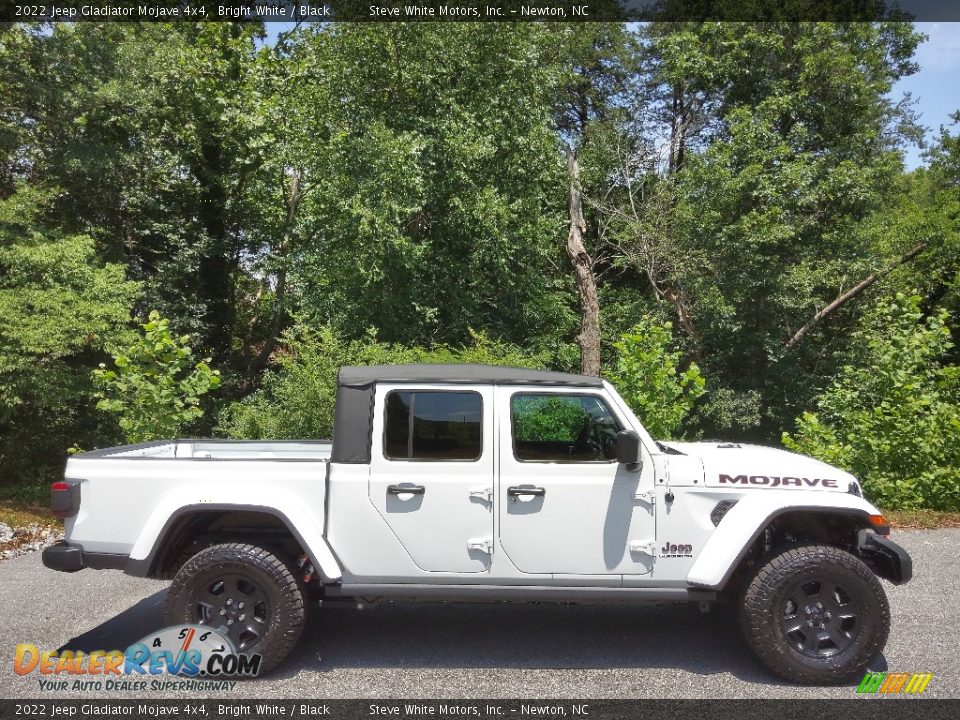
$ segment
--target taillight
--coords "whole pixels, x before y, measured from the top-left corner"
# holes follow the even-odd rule
[[[51,511],[54,516],[60,518],[67,518],[77,514],[80,504],[80,481],[52,482],[51,489]]]

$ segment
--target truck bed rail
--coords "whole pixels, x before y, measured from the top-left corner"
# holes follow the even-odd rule
[[[74,457],[88,459],[109,459],[238,460],[305,461],[329,461],[333,444],[327,440],[282,440],[260,441],[193,439],[160,440],[99,449],[79,454]]]

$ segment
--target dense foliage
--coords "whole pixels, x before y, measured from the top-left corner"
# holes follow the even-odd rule
[[[929,167],[905,173],[902,148],[922,135],[907,101],[890,95],[896,80],[917,70],[913,57],[922,37],[909,23],[609,24],[306,24],[268,41],[258,23],[86,23],[0,27],[0,373],[0,491],[57,475],[66,449],[182,432],[258,437],[329,436],[336,368],[342,364],[384,362],[488,362],[579,371],[589,351],[656,435],[727,437],[792,445],[863,475],[869,493],[887,505],[956,507],[956,325],[960,310],[960,139],[947,127],[929,149]],[[135,319],[155,309],[170,322],[152,351]]]
[[[125,337],[137,286],[125,279],[123,265],[98,261],[95,240],[87,234],[69,233],[43,225],[41,217],[50,196],[21,187],[17,193],[0,200],[0,478],[1,484],[36,482],[60,466],[67,447],[75,443],[90,446],[110,440],[110,429],[101,427],[95,414],[90,371],[109,346]]]
[[[882,505],[909,508],[929,508],[960,511],[960,366],[945,363],[953,344],[948,324],[949,314],[941,309],[925,317],[918,296],[898,295],[894,301],[880,306],[853,337],[864,348],[857,365],[847,365],[819,398],[817,411],[802,414],[795,434],[784,434],[784,444],[791,449],[806,453],[850,470],[864,480],[868,495]]]
[[[276,358],[275,366],[267,372],[258,390],[241,401],[228,405],[223,411],[218,428],[220,433],[237,438],[326,438],[332,436],[337,373],[343,365],[359,365],[422,363],[471,363],[525,367],[543,367],[544,359],[498,341],[492,341],[483,333],[473,333],[470,346],[456,348],[440,345],[427,348],[385,342],[372,335],[354,340],[345,340],[329,327],[312,328],[300,323],[284,335],[285,351]]]

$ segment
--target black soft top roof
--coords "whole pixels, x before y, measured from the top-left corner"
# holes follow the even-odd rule
[[[423,382],[510,385],[545,385],[587,387],[602,387],[602,380],[598,377],[540,370],[472,364],[413,364],[409,365],[347,366],[340,370],[339,385],[349,387],[364,387],[377,382]]]
[[[415,365],[346,366],[340,369],[334,423],[332,463],[360,464],[369,463],[371,456],[375,385],[379,382],[402,383],[430,383],[557,386],[598,388],[602,386],[602,380],[596,377],[547,371],[480,365],[421,364]]]

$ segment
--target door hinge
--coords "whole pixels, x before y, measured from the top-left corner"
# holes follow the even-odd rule
[[[634,499],[650,505],[654,505],[656,501],[656,494],[652,491],[647,492],[643,492],[635,493]]]
[[[472,488],[469,493],[470,497],[475,497],[487,502],[492,502],[493,496],[493,487],[479,487],[477,488]]]
[[[655,558],[656,546],[656,542],[652,539],[647,541],[633,542],[629,544],[629,549],[631,553],[642,553]]]
[[[468,539],[467,544],[468,550],[476,550],[489,555],[492,554],[492,538],[488,537],[482,538],[474,538]]]

